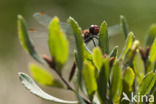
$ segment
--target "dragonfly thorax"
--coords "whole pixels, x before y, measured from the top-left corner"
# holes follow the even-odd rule
[[[87,43],[93,38],[93,37],[91,33],[90,33],[88,29],[86,29],[85,31],[84,29],[82,36],[83,34],[83,38],[86,44]]]

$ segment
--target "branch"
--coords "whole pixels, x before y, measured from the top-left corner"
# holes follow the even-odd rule
[[[45,61],[46,61],[50,68],[54,70],[59,77],[66,86],[68,90],[69,90],[75,93],[75,91],[68,83],[62,75],[56,68],[54,58],[50,59],[46,56],[44,55],[42,56]],[[83,99],[86,103],[87,104],[91,104],[90,101],[89,101],[82,97]]]

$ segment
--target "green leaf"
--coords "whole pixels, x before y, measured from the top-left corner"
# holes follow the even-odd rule
[[[133,60],[132,65],[134,70],[135,76],[136,74],[138,84],[140,84],[142,80],[144,75],[143,74],[142,72],[141,74],[138,68],[136,63],[138,63],[136,61],[138,60]]]
[[[128,28],[128,24],[124,16],[120,16],[120,22],[121,28],[125,36],[125,38],[126,40],[129,32]]]
[[[82,73],[85,85],[87,89],[89,97],[90,97],[91,100],[93,96],[93,95],[95,92],[97,88],[96,78],[95,75],[95,71],[96,71],[94,67],[89,61],[85,61],[84,64]]]
[[[75,54],[76,64],[79,70],[78,71],[78,89],[80,87],[83,91],[83,87],[82,74],[83,63],[85,54],[84,51],[85,50],[82,36],[82,31],[78,23],[71,17],[69,17],[68,22],[71,26],[74,34],[76,45],[76,50]]]
[[[36,86],[38,85],[32,80],[33,79],[26,74],[24,73],[19,72],[21,73],[18,73],[19,77],[19,78],[21,82],[29,91],[35,95],[36,95],[46,100],[48,100],[56,103],[69,104],[76,104],[79,102],[75,101],[69,101],[60,99],[50,95],[45,92],[38,87],[40,86]]]
[[[54,79],[52,75],[47,71],[41,67],[36,64],[30,64],[29,67],[30,72],[33,77],[36,81],[42,85],[49,85],[49,86],[53,84]]]
[[[152,45],[149,56],[149,61],[153,63],[154,62],[156,61],[156,39],[155,39]]]
[[[119,101],[121,96],[122,86],[122,71],[120,70],[122,70],[120,66],[119,67],[119,62],[115,62],[115,63],[112,68],[112,72],[111,85],[111,94],[113,102],[114,103],[120,102]]]
[[[78,70],[77,79],[77,84],[76,82],[77,86],[77,90],[78,89],[80,88],[85,94],[87,94],[86,87],[85,89],[84,83],[82,79],[82,69],[80,70]],[[77,51],[74,51],[75,56],[76,66],[78,66],[78,69],[80,69],[80,67],[78,59]]]
[[[58,69],[62,69],[61,68],[65,63],[67,61],[68,55],[68,42],[65,36],[65,34],[61,29],[59,23],[59,19],[56,17],[54,17],[50,23],[49,28],[49,41],[48,41],[50,53],[55,60],[56,64],[58,67]]]
[[[153,73],[151,72],[147,74],[142,81],[140,85],[139,90],[140,95],[144,95],[148,93],[152,88],[154,85],[156,78],[156,73]]]
[[[109,52],[109,41],[108,37],[107,24],[105,20],[104,23],[103,21],[100,27],[99,38],[99,45],[101,49],[103,54],[105,53],[108,54]]]
[[[57,80],[55,80],[51,74],[43,68],[36,64],[30,64],[29,67],[30,72],[32,76],[39,84],[47,86],[50,86],[62,88],[64,86]]]
[[[155,70],[155,68],[156,62],[155,64],[156,58],[156,53],[155,55],[156,49],[156,39],[155,39],[151,47],[148,59],[147,64],[146,62],[147,66],[146,71],[147,73],[153,70]]]
[[[101,51],[100,48],[97,47],[93,49],[93,53],[92,58],[93,56],[93,62],[97,68],[98,69],[100,70],[102,66],[103,62],[103,56]]]
[[[128,35],[125,46],[124,45],[124,50],[122,52],[121,57],[123,60],[125,56],[128,51],[132,46],[134,40],[134,36],[133,32],[130,32]]]
[[[128,67],[125,71],[124,76],[124,81],[126,84],[127,86],[128,84],[128,89],[127,90],[131,91],[132,90],[132,86],[135,78],[135,73],[134,73],[132,68]]]
[[[105,99],[106,101],[107,92],[107,88],[109,77],[109,58],[108,57],[104,59],[103,65],[101,69],[100,70],[98,77],[98,90],[97,88],[98,92],[99,98],[102,104],[103,102],[104,104]]]
[[[17,20],[18,24],[18,34],[20,42],[24,49],[36,60],[41,63],[45,63],[45,62],[37,52],[35,49],[35,48],[32,41],[29,36],[28,31],[26,24],[26,22],[22,16],[20,15],[18,15],[18,22]]]
[[[156,36],[156,24],[153,24],[150,28],[146,36],[146,46],[151,46],[152,45],[154,40]]]
[[[141,43],[137,40],[136,39],[133,43],[132,47],[129,49],[124,58],[124,62],[123,60],[124,64],[131,64],[136,54],[136,50],[137,50],[140,44]]]
[[[117,57],[118,51],[118,46],[115,46],[109,55],[111,57]]]
[[[88,46],[85,46],[84,53],[84,59],[91,60],[92,60],[92,52],[86,47]]]
[[[81,29],[77,22],[71,17],[69,17],[68,22],[71,26],[73,30],[74,35],[76,44],[77,54],[78,55],[77,57],[78,59],[77,58],[78,64],[78,69],[81,70],[82,70],[84,57],[84,47],[82,35]]]
[[[147,67],[145,71],[145,73],[151,72],[151,71],[155,70],[154,67],[154,63],[150,62],[152,61],[147,61]]]

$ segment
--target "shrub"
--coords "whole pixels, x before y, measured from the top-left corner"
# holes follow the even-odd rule
[[[62,74],[63,67],[67,61],[69,50],[69,46],[68,41],[66,37],[67,34],[63,31],[58,18],[54,17],[49,24],[49,38],[48,42],[51,58],[44,56],[40,56],[32,42],[29,36],[29,33],[24,19],[20,14],[18,17],[18,27],[19,39],[21,44],[28,53],[38,62],[43,65],[49,65],[50,68],[55,71],[60,78],[61,82],[53,77],[49,72],[40,66],[36,64],[30,64],[30,71],[33,79],[26,74],[21,72],[18,74],[21,82],[24,86],[34,94],[44,99],[59,103],[74,104],[78,103],[83,104],[116,104],[121,103],[128,104],[132,101],[128,98],[131,98],[132,93],[137,95],[136,102],[140,103],[140,99],[139,96],[144,95],[148,95],[148,99],[152,99],[150,95],[156,95],[156,89],[155,85],[156,75],[155,71],[156,49],[156,26],[152,25],[147,34],[145,43],[145,49],[140,46],[139,40],[136,40],[133,32],[129,32],[127,23],[124,17],[121,15],[120,21],[120,25],[124,35],[126,41],[123,49],[120,55],[118,53],[118,46],[115,46],[111,51],[109,48],[109,35],[106,21],[102,22],[100,28],[97,27],[98,32],[97,36],[96,34],[89,34],[95,37],[98,41],[98,45],[95,46],[91,52],[89,48],[85,45],[93,39],[91,39],[86,42],[82,36],[83,33],[78,23],[70,16],[67,23],[72,27],[74,38],[75,38],[76,48],[74,52],[75,56],[75,60],[73,63],[69,77],[69,81],[66,80]],[[39,87],[33,80],[34,78],[36,82],[42,85],[55,87],[60,88],[64,88],[66,85],[66,89],[72,91],[75,95],[77,97],[77,101],[68,101],[60,99],[48,94],[39,88]],[[136,56],[141,59],[144,65],[144,73],[141,73],[139,67],[137,67],[138,62]],[[74,88],[70,85],[70,81],[73,81],[74,84]],[[88,97],[84,98],[80,92],[81,92]],[[76,81],[74,83],[73,76],[76,77]],[[143,101],[147,100],[144,97]]]

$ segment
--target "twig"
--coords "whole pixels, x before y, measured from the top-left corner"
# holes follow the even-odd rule
[[[75,93],[75,91],[68,83],[62,75],[56,68],[55,62],[53,57],[52,60],[48,58],[48,57],[44,55],[45,56],[42,56],[44,60],[48,63],[49,67],[54,70],[59,77],[66,86],[68,90],[69,90]],[[91,104],[90,101],[89,101],[82,97],[82,98],[86,103],[87,104]]]
[[[73,89],[63,77],[62,74],[60,74],[56,69],[55,71],[63,82],[66,86],[68,90],[75,91]]]
[[[76,69],[76,65],[75,61],[74,61],[71,69],[68,81],[70,82],[72,79],[75,73]]]
[[[61,73],[59,73],[55,68],[55,71],[63,82],[66,86],[68,90],[69,90],[75,93],[75,91],[68,83],[64,78]],[[82,97],[82,98],[86,103],[87,104],[91,104],[89,101]]]

